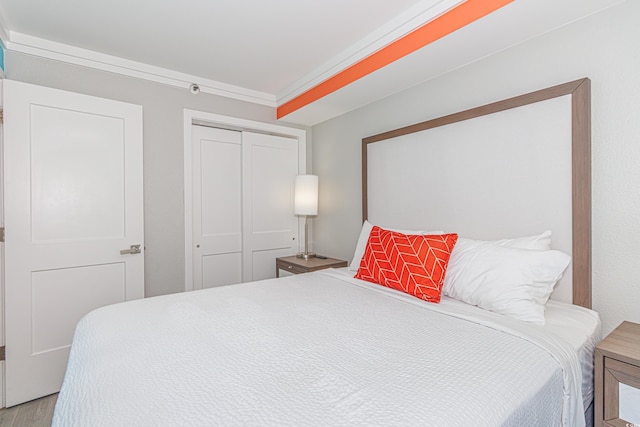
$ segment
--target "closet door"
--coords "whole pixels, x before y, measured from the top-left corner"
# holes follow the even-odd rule
[[[241,132],[194,125],[192,129],[193,212],[193,289],[200,289],[242,282],[242,140]]]
[[[298,173],[298,139],[244,132],[242,136],[243,154],[243,281],[258,280],[275,277],[275,258],[294,254],[297,250],[298,220],[294,214],[293,203],[294,183],[295,177]]]
[[[294,255],[298,246],[298,220],[293,211],[293,198],[294,180],[299,171],[298,139],[248,132],[242,132],[192,125],[192,218],[193,290],[275,277],[275,257]]]

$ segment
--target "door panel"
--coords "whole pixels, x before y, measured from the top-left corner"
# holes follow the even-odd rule
[[[241,171],[242,163],[241,132],[194,125],[192,129],[193,201],[193,289],[200,289],[242,282],[241,254],[242,250],[242,200]]]
[[[63,110],[38,105],[31,107],[31,185],[32,231],[33,241],[44,242],[124,238],[125,175],[123,160],[125,154],[123,145],[124,121],[119,118],[76,111]]]
[[[125,263],[114,263],[97,266],[89,266],[32,272],[31,288],[33,317],[32,327],[33,331],[32,344],[34,354],[57,350],[66,346],[71,342],[77,320],[89,312],[104,305],[125,301]]]
[[[220,235],[241,233],[241,164],[240,160],[241,148],[238,138],[239,132],[226,133],[226,137],[231,137],[231,142],[208,139],[200,139],[200,153],[202,193],[202,235],[209,237]],[[219,129],[210,129],[214,132],[218,134]]]
[[[5,254],[6,338],[6,404],[10,406],[58,391],[63,377],[74,328],[78,320],[91,310],[104,305],[144,297],[144,255],[121,255],[119,251],[135,244],[143,245],[142,133],[142,108],[135,105],[5,80],[4,85],[5,126],[4,157],[5,180],[4,184],[6,239]]]
[[[298,141],[294,139],[270,135],[243,132],[243,219],[243,261],[243,280],[248,281],[275,277],[275,257],[294,254],[297,248],[298,222],[293,209],[294,179],[298,172]],[[260,263],[254,268],[254,259]],[[270,263],[271,267],[265,267]]]
[[[279,257],[291,256],[291,250],[288,246],[284,248],[258,251],[254,251],[252,261],[252,276],[253,280],[261,280],[275,277],[275,259]],[[280,277],[283,277],[286,272],[281,270]]]
[[[240,251],[233,253],[225,253],[213,255],[206,255],[202,257],[202,265],[203,287],[208,288],[238,283],[242,283],[242,255]]]
[[[256,214],[252,216],[252,232],[257,233],[267,233],[283,231],[291,229],[293,216],[292,201],[292,183],[297,171],[297,141],[265,135],[259,135],[261,141],[252,143],[251,150],[251,172],[253,178],[251,192],[253,208]],[[258,137],[251,136],[252,141]]]

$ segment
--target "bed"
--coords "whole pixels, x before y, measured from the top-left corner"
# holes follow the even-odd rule
[[[363,140],[363,211],[365,222],[360,237],[366,248],[349,267],[128,302],[96,309],[81,320],[76,329],[66,374],[54,413],[53,426],[121,425],[186,426],[236,425],[367,425],[580,426],[591,423],[590,407],[593,399],[593,350],[600,337],[600,320],[590,307],[590,189],[588,159],[588,80],[584,79],[415,125],[408,134],[405,128]],[[530,215],[531,205],[525,205],[523,214],[506,209],[505,219],[497,215],[459,215],[433,213],[434,207],[415,204],[415,190],[406,191],[407,200],[384,201],[397,196],[397,181],[388,186],[389,175],[403,175],[379,160],[390,158],[389,146],[376,143],[399,137],[402,143],[407,135],[482,117],[558,98],[569,104],[569,180],[560,185],[554,175],[552,187],[567,187],[554,196],[563,207],[552,205]],[[466,288],[464,252],[453,252],[439,303],[435,304],[358,277],[372,252],[370,241],[375,233],[424,239],[445,239],[431,227],[460,231],[456,245],[477,256],[479,246],[487,253],[512,253],[538,257],[567,253],[562,269],[548,289],[552,299],[543,298],[541,322],[519,319],[521,305],[515,313],[468,302],[454,291]],[[550,233],[537,234],[545,224],[553,231],[553,248]],[[567,137],[566,124],[559,126],[559,138]],[[491,240],[528,235],[522,248],[523,239]],[[452,211],[449,201],[437,209]],[[488,205],[499,203],[486,195]],[[533,248],[544,240],[544,249]],[[376,153],[375,144],[384,148]]]

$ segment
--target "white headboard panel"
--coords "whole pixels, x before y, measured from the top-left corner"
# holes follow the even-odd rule
[[[388,227],[456,232],[465,237],[480,239],[496,239],[537,234],[548,229],[553,231],[553,247],[572,255],[574,263],[557,287],[552,298],[590,307],[590,201],[589,108],[583,102],[584,94],[576,95],[576,91],[586,91],[588,102],[589,81],[584,79],[375,136],[363,140],[363,203],[364,217],[375,224]]]

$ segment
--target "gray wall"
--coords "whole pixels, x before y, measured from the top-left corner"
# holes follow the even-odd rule
[[[324,254],[351,260],[361,223],[361,138],[385,131],[588,76],[592,80],[593,268],[593,307],[601,313],[604,332],[608,332],[623,320],[640,321],[640,175],[640,57],[638,53],[640,1],[629,1],[424,83],[414,88],[313,127],[313,171],[321,178],[320,211],[315,223],[314,250]],[[426,228],[438,226],[425,224]]]
[[[152,296],[176,292],[184,290],[184,218],[183,195],[183,112],[185,108],[276,124],[274,108],[239,101],[203,93],[195,96],[186,90],[128,77],[13,52],[7,52],[5,77],[9,79],[142,105],[144,118],[144,198],[145,220],[145,296]]]

